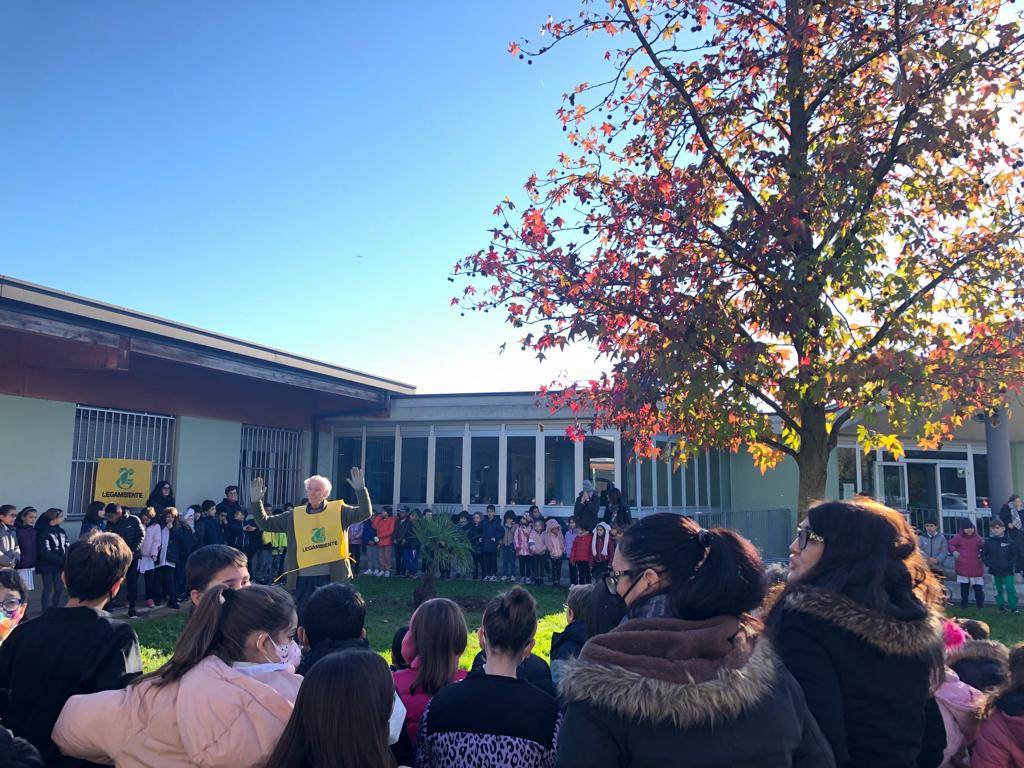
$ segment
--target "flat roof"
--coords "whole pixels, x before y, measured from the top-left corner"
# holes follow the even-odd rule
[[[152,315],[20,280],[0,274],[0,300],[7,300],[121,327],[260,361],[288,367],[346,382],[374,388],[401,395],[415,395],[415,386],[287,352]]]

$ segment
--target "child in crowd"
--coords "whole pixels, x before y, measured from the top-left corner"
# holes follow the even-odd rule
[[[553,517],[547,520],[544,535],[544,542],[547,548],[548,562],[552,585],[558,585],[561,579],[562,561],[565,551],[565,539],[559,522]]]
[[[20,560],[20,553],[17,533],[15,528],[18,511],[14,505],[7,504],[0,506],[0,567],[15,568]]]
[[[353,576],[357,576],[360,571],[360,566],[363,554],[363,545],[364,527],[372,529],[368,521],[361,521],[351,524],[347,530],[350,556],[352,560],[352,568]]]
[[[66,533],[61,526],[64,518],[64,512],[58,508],[49,508],[39,519],[36,524],[38,548],[38,556],[36,572],[43,579],[43,593],[41,599],[41,606],[44,611],[51,607],[58,607],[64,604],[64,584],[61,579],[61,575],[68,550],[68,541]]]
[[[432,697],[446,685],[465,678],[467,673],[459,669],[459,660],[466,647],[468,631],[462,609],[452,601],[442,597],[425,601],[414,613],[410,621],[410,628],[402,643],[402,656],[409,662],[409,668],[393,672],[396,690],[406,710],[404,726],[410,748],[415,748],[422,715]],[[411,764],[413,753],[397,755],[403,760]]]
[[[984,720],[978,730],[971,764],[972,768],[1001,768],[1024,765],[1024,644],[1018,644],[1009,653],[1010,681],[988,697],[983,711]]]
[[[176,603],[187,598],[186,564],[191,555],[197,548],[197,540],[195,532],[195,507],[190,507],[183,515],[176,519],[171,530],[169,549],[173,554],[174,565],[173,574],[173,592]]]
[[[209,590],[187,624],[168,663],[124,689],[70,698],[53,729],[53,740],[66,756],[127,768],[150,766],[200,765],[209,768],[265,765],[290,717],[302,678],[293,672],[302,655],[294,640],[297,622],[294,600],[284,589],[256,584],[237,591],[218,584]]]
[[[396,576],[405,577],[406,561],[405,555],[406,551],[406,544],[409,534],[411,526],[411,522],[409,516],[409,507],[403,505],[398,507],[393,540],[394,549],[393,552],[395,563],[395,568]]]
[[[222,585],[232,589],[240,589],[250,585],[250,577],[247,558],[242,552],[222,544],[202,547],[193,552],[186,564],[186,577],[188,593],[193,606],[198,606],[205,592],[213,586]]]
[[[225,534],[225,543],[241,551],[246,552],[245,517],[245,511],[240,509],[229,511],[226,525]]]
[[[559,719],[558,707],[554,698],[517,677],[517,665],[532,652],[537,627],[536,602],[526,590],[519,586],[490,600],[485,610],[477,637],[488,658],[482,669],[471,672],[462,682],[444,687],[431,699],[423,716],[418,736],[415,765],[419,768],[461,768],[514,765],[520,768],[540,768],[554,765],[554,739]]]
[[[10,569],[0,569],[0,644],[4,641],[21,621],[26,613],[28,602],[28,590],[19,573]]]
[[[578,657],[588,638],[586,629],[590,596],[593,589],[592,584],[570,586],[566,606],[566,627],[564,631],[553,633],[549,653],[551,674],[553,683],[556,687],[564,669],[566,663]]]
[[[377,654],[367,651],[352,651],[331,655],[317,664],[303,680],[291,717],[276,747],[265,764],[274,768],[395,768],[396,762],[389,748],[389,715],[393,712],[394,686],[386,664]],[[350,698],[338,695],[339,691],[358,691],[359,703],[353,707]]]
[[[122,538],[112,533],[99,533],[73,544],[68,550],[63,575],[70,599],[65,607],[51,607],[39,617],[16,627],[0,647],[0,688],[7,693],[6,708],[2,713],[4,724],[35,745],[48,765],[61,765],[61,758],[51,738],[51,732],[65,702],[73,695],[122,688],[143,670],[138,640],[130,624],[112,618],[102,609],[121,587],[132,560],[132,552]],[[112,730],[110,722],[101,725],[101,730]]]
[[[200,547],[212,545],[224,545],[223,534],[219,524],[216,508],[216,502],[208,498],[201,503],[201,516],[197,523],[197,542]]]
[[[396,524],[395,518],[391,514],[391,506],[384,506],[381,512],[373,518],[372,525],[374,532],[374,541],[377,545],[379,562],[378,568],[374,575],[390,578],[392,565],[393,538]]]
[[[1005,525],[999,517],[994,517],[990,524],[990,536],[985,542],[981,550],[981,559],[988,568],[993,578],[996,594],[996,601],[1001,613],[1011,611],[1015,616],[1020,614],[1014,580],[1014,572],[1018,559],[1018,548],[1015,541],[1007,537]]]
[[[224,511],[217,511],[217,521],[220,531],[221,538],[226,544],[228,541],[229,513]]]
[[[519,565],[519,573],[520,581],[527,583],[532,572],[532,565],[530,545],[530,535],[532,528],[529,518],[523,515],[520,519],[514,535],[515,547]]]
[[[985,543],[977,533],[973,522],[965,518],[959,522],[959,532],[949,543],[948,547],[955,561],[955,569],[961,597],[961,608],[967,608],[971,587],[973,587],[976,604],[979,609],[984,607],[985,598],[984,591],[984,569],[980,552]]]
[[[161,525],[156,521],[155,516],[145,527],[145,531],[138,568],[139,572],[144,579],[146,594],[146,605],[150,608],[154,608],[159,599],[159,593],[158,576],[156,572],[156,563],[160,559],[162,542]]]
[[[940,531],[936,520],[930,519],[924,524],[925,532],[918,535],[918,547],[929,568],[941,584],[945,584],[945,568],[950,559],[948,540]]]
[[[569,551],[570,575],[575,571],[576,577],[576,584],[591,584],[591,567],[593,563],[592,546],[593,534],[585,529],[578,529],[572,545]]]
[[[497,572],[497,562],[498,552],[504,533],[504,527],[501,520],[496,517],[496,508],[492,503],[486,506],[486,513],[481,522],[482,556],[484,581],[498,581]]]
[[[271,582],[271,542],[265,541],[263,532],[258,526],[254,518],[250,516],[246,519],[243,530],[245,535],[245,552],[251,564],[253,578],[258,583],[266,584]],[[284,510],[276,509],[271,514],[282,514]]]
[[[529,545],[530,551],[533,561],[533,583],[539,585],[543,585],[544,581],[545,567],[547,559],[547,545],[545,539],[545,525],[543,521],[538,519],[534,522],[531,530],[529,534]]]
[[[567,528],[564,534],[564,545],[565,555],[568,560],[568,572],[570,587],[580,583],[578,579],[578,568],[576,568],[571,559],[571,553],[574,541],[579,533],[575,518],[570,516],[567,521]]]
[[[364,627],[366,611],[366,603],[358,591],[351,584],[330,583],[317,587],[307,604],[303,618],[303,626],[298,629],[298,640],[305,649],[297,673],[305,676],[314,664],[328,654],[354,649],[361,650],[369,649]]]
[[[474,513],[468,531],[468,535],[472,551],[473,567],[473,580],[479,580],[484,571],[483,554],[483,545],[484,533],[482,523],[482,516],[478,513]]]
[[[607,523],[602,522],[597,524],[591,544],[592,574],[594,581],[600,581],[609,570],[615,551],[615,544],[610,527]]]
[[[105,521],[103,517],[105,505],[102,501],[93,501],[88,506],[84,514],[84,517],[80,527],[79,538],[82,539],[86,538],[92,530],[97,530],[102,533],[105,529]]]
[[[28,591],[34,590],[34,570],[38,561],[38,537],[35,526],[38,517],[37,510],[33,507],[27,506],[18,513],[15,526],[20,552],[20,558],[18,562],[18,573]]]
[[[453,522],[456,522],[456,526],[466,537],[469,542],[472,550],[473,536],[471,515],[467,510],[463,510],[457,517],[453,515]],[[453,578],[461,578],[468,577],[469,573],[462,573],[461,567],[457,561],[454,565],[452,574]]]
[[[158,535],[160,539],[160,549],[155,568],[157,588],[156,604],[166,601],[167,606],[177,610],[179,606],[174,581],[176,564],[180,561],[183,565],[187,557],[187,552],[183,558],[183,550],[180,537],[174,535],[174,529],[178,524],[178,512],[175,507],[169,506],[158,510],[155,520]]]
[[[420,513],[418,509],[413,509],[409,515],[409,526],[405,542],[405,572],[408,577],[414,578],[418,575],[420,567],[420,560],[419,555],[420,547],[420,543],[416,529],[416,524],[420,517]]]
[[[500,581],[515,581],[516,550],[515,545],[516,517],[514,510],[506,510],[503,520],[503,533],[499,548],[500,576]]]

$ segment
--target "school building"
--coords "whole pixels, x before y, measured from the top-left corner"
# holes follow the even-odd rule
[[[0,503],[62,508],[75,518],[92,499],[99,459],[140,460],[152,464],[151,484],[165,478],[173,484],[180,507],[219,495],[227,483],[245,486],[254,475],[266,477],[273,504],[302,498],[301,480],[314,472],[331,476],[338,496],[346,494],[349,467],[363,466],[374,503],[481,511],[488,504],[524,511],[536,500],[551,514],[569,514],[582,481],[606,479],[623,489],[631,507],[640,515],[656,510],[705,515],[742,515],[748,529],[760,512],[796,509],[798,472],[790,459],[763,476],[747,454],[708,450],[681,467],[662,460],[637,460],[615,430],[598,430],[577,443],[564,436],[570,415],[551,411],[532,393],[478,393],[418,395],[413,386],[0,275]],[[939,451],[920,451],[909,441],[905,457],[857,451],[852,429],[831,458],[827,495],[836,498],[863,492],[918,516],[943,516],[951,526],[959,516],[985,516],[1014,489],[1024,486],[1024,420],[1005,417],[994,424],[973,420]]]

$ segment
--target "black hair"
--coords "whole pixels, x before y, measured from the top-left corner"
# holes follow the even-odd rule
[[[598,584],[597,588],[592,589],[589,595],[585,626],[588,639],[595,636],[607,633],[619,625],[625,615],[627,609],[623,601],[616,596],[610,594],[603,584]]]
[[[107,504],[104,508],[104,515],[115,514],[119,512],[124,512],[120,504],[112,502]]]
[[[219,544],[213,544],[201,547],[193,552],[188,558],[186,565],[186,574],[187,590],[204,592],[215,574],[225,568],[232,566],[247,569],[248,563],[246,555],[240,551],[230,546]]]
[[[0,516],[4,516],[12,512],[17,512],[17,507],[12,504],[4,504],[0,506]]]
[[[519,585],[491,599],[485,609],[481,623],[490,648],[512,654],[520,653],[534,637],[537,627],[536,602],[530,593]]]
[[[759,555],[751,543],[735,532],[725,528],[703,529],[692,519],[669,513],[658,513],[640,519],[624,531],[619,542],[619,553],[629,562],[635,580],[647,568],[657,572],[667,581],[668,611],[671,616],[686,620],[703,620],[722,615],[739,615],[752,610],[761,604],[766,592],[763,566]]]
[[[113,533],[99,533],[82,540],[77,541],[68,548],[63,569],[64,579],[69,597],[84,601],[95,600],[109,594],[115,585],[124,578],[132,562],[132,553],[122,537]]]
[[[174,490],[169,481],[161,480],[154,487],[146,503],[146,506],[155,506],[159,504],[163,506],[175,506]],[[160,489],[166,485],[169,489],[170,493],[167,497],[163,497],[160,493]]]
[[[226,498],[229,493],[233,491],[238,492],[240,488],[236,485],[230,485],[225,488],[224,493]]]
[[[0,588],[4,588],[18,592],[22,600],[26,600],[29,594],[25,584],[21,577],[16,570],[8,568],[0,569]]]
[[[366,609],[366,603],[358,591],[351,584],[329,583],[317,588],[309,599],[302,613],[302,625],[310,645],[314,645],[322,640],[330,639],[337,640],[357,639],[361,636],[364,628]]]
[[[930,518],[925,521],[925,525],[933,525],[938,526],[938,520],[934,518]]]
[[[38,514],[37,509],[31,506],[26,506],[20,511],[18,513],[16,520],[16,527],[28,527],[25,521],[25,519],[29,513],[34,513]]]
[[[393,637],[391,648],[392,667],[397,670],[405,669],[409,668],[409,664],[402,654],[401,650],[403,641],[409,630],[409,625],[403,625],[397,629]]]
[[[93,501],[88,505],[83,518],[90,523],[97,524],[101,521],[101,516],[105,507],[104,503],[100,501]]]
[[[202,502],[201,507],[201,512],[204,513],[212,509],[216,508],[216,502],[209,499],[207,499]]]

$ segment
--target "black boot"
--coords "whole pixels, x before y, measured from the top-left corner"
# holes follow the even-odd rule
[[[975,601],[978,609],[983,609],[985,602],[985,598],[984,587],[981,585],[974,585],[973,590],[974,588]]]
[[[960,587],[961,598],[960,607],[965,609],[968,605],[970,592],[970,585],[966,583],[963,583],[959,585]]]

